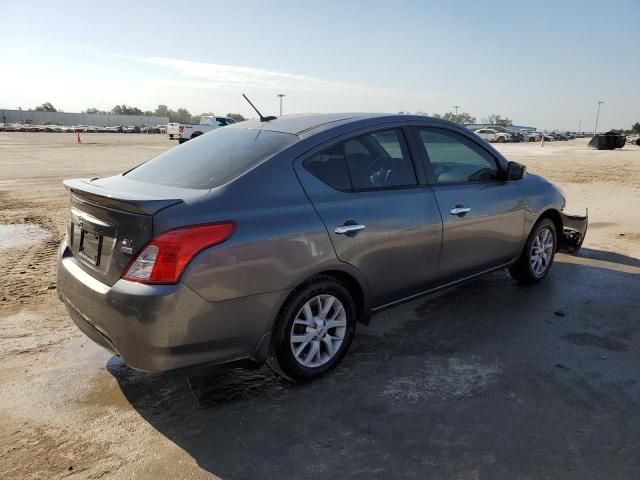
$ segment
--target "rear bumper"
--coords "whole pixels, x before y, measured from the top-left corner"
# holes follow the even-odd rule
[[[588,226],[588,211],[583,215],[572,215],[562,212],[560,213],[563,226],[563,230],[560,236],[559,245],[559,251],[572,254],[577,254],[581,247],[587,232]]]
[[[172,370],[204,364],[217,364],[249,358],[259,362],[265,361],[269,334],[278,309],[288,292],[279,292],[256,295],[216,302],[209,302],[185,285],[147,285],[120,280],[110,287],[98,281],[83,270],[64,243],[61,247],[58,268],[58,292],[72,319],[81,331],[95,342],[113,353],[120,355],[129,366],[141,370],[155,372]]]

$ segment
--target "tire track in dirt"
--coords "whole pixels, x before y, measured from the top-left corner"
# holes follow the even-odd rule
[[[6,429],[0,436],[0,478],[26,479],[63,478],[71,475],[83,478],[107,478],[119,469],[124,463],[123,459],[109,451],[108,445],[86,440],[66,430],[50,426],[25,424]]]
[[[33,296],[46,294],[50,295],[55,292],[56,254],[62,236],[52,218],[34,212],[46,210],[46,206],[39,206],[10,198],[5,192],[0,192],[0,224],[30,224],[38,226],[48,233],[48,238],[33,245],[26,247],[6,248],[0,249],[0,262],[3,266],[2,273],[0,277],[0,306],[4,307],[17,306],[27,303]]]

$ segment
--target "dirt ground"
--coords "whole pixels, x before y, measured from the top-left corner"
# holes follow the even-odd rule
[[[517,286],[502,272],[376,315],[369,327],[360,327],[351,352],[336,372],[312,384],[292,387],[265,370],[224,370],[189,378],[173,374],[151,375],[136,372],[83,337],[73,325],[56,296],[55,258],[68,213],[68,196],[61,183],[64,178],[105,176],[128,169],[175,145],[162,135],[84,134],[79,145],[70,134],[0,133],[0,478],[404,478],[509,479],[572,478],[640,478],[640,344],[640,146],[605,152],[588,149],[585,140],[497,146],[504,154],[561,185],[576,213],[589,207],[590,228],[580,256],[559,255],[551,275],[542,284],[527,288]]]

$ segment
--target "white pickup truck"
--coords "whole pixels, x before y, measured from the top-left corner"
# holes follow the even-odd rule
[[[178,139],[180,144],[189,140],[214,129],[229,125],[237,122],[229,117],[211,116],[202,116],[199,124],[190,124],[168,123],[167,128],[167,133],[170,139]]]

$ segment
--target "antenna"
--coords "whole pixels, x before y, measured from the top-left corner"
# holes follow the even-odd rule
[[[245,99],[257,113],[259,116],[261,122],[267,122],[273,120],[274,120],[278,117],[270,116],[264,117],[260,112],[253,104],[245,94],[243,93],[242,95]]]

